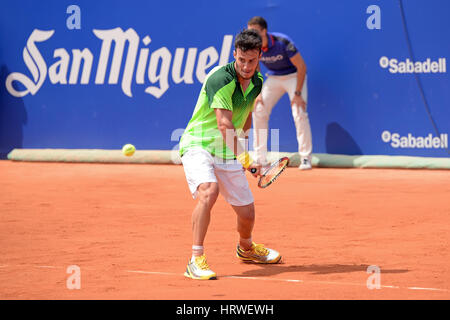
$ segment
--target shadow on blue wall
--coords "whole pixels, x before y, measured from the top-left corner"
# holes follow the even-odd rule
[[[2,84],[0,87],[0,159],[6,159],[9,152],[16,148],[22,148],[23,144],[23,127],[27,122],[27,115],[23,99],[14,97],[7,92],[5,84],[5,79],[10,72],[6,66],[2,64],[0,71],[0,83]]]
[[[331,154],[357,155],[362,155],[362,151],[358,145],[354,140],[350,134],[336,122],[332,122],[327,125],[326,132],[326,153]]]

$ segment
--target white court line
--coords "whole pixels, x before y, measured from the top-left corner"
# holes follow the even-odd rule
[[[366,284],[356,283],[343,282],[323,281],[305,280],[295,279],[283,279],[263,277],[256,277],[234,276],[219,276],[219,278],[228,279],[257,280],[255,281],[272,281],[292,283],[302,283],[323,284],[336,285],[359,286],[366,287]],[[380,285],[381,288],[400,289],[414,290],[419,291],[421,290],[426,291],[432,291],[449,292],[450,290],[446,289],[437,288],[415,287],[403,287],[388,285]],[[183,273],[156,272],[152,271],[132,270],[125,270],[123,272],[140,274],[159,275],[174,276],[183,277]],[[53,266],[49,266],[23,265],[18,267],[30,267],[52,269],[63,269],[63,267]],[[0,268],[14,267],[16,266],[4,265],[0,265]],[[87,267],[81,267],[87,269],[93,270],[93,268]]]
[[[450,291],[445,289],[431,288],[415,287],[407,287],[407,289],[414,290],[421,290],[436,291]]]
[[[59,269],[63,267],[60,267],[56,266],[40,265],[0,265],[0,268],[36,268],[54,269]]]
[[[170,273],[162,272],[157,272],[141,271],[129,270],[125,270],[125,272],[132,273],[149,274],[162,275],[179,276],[183,276],[183,274]]]
[[[262,277],[255,277],[233,276],[220,276],[217,278],[239,279],[248,280],[271,281],[285,282],[298,283],[329,284],[334,285],[343,285],[360,286],[367,287],[367,284],[356,283],[342,282],[322,281],[306,280],[308,281],[297,279],[282,279]],[[156,272],[145,271],[129,270],[125,270],[125,272],[134,273],[145,274],[160,275],[179,276],[183,275],[178,273]],[[450,290],[446,289],[435,288],[413,287],[405,287],[404,289],[412,290],[416,290],[439,291],[446,292],[450,291]],[[402,289],[402,287],[389,285],[380,285],[381,288]]]

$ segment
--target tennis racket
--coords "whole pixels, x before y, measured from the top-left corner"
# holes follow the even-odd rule
[[[288,157],[284,157],[271,164],[269,168],[264,171],[260,177],[258,184],[258,187],[262,188],[266,188],[276,180],[289,164],[289,159]],[[255,173],[256,172],[256,168],[252,168],[250,172]]]

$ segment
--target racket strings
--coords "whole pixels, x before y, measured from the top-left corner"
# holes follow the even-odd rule
[[[261,178],[260,184],[263,186],[267,185],[273,182],[287,166],[288,162],[289,161],[285,160],[277,163],[278,164],[273,165],[265,171],[263,176]]]

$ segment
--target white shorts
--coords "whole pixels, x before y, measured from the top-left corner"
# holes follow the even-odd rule
[[[200,147],[188,149],[181,158],[190,191],[195,200],[198,194],[197,189],[200,184],[210,182],[218,183],[219,191],[228,203],[234,206],[244,206],[253,203],[254,199],[252,194],[242,165],[236,160],[226,160],[215,157],[205,150]]]

